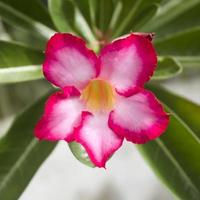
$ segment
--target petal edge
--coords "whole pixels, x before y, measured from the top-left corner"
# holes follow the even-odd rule
[[[45,55],[45,60],[43,64],[43,72],[48,81],[61,88],[63,88],[66,86],[74,86],[81,89],[87,84],[89,80],[96,77],[99,73],[99,69],[97,64],[97,57],[95,53],[91,50],[87,48],[85,42],[80,38],[75,36],[68,33],[57,33],[51,37],[47,44]]]
[[[94,115],[88,112],[83,112],[82,115],[82,123],[79,128],[77,128],[75,136],[75,140],[83,146],[87,152],[91,160],[95,166],[105,168],[106,161],[110,158],[117,149],[120,148],[123,142],[123,138],[122,137],[115,134],[108,126],[108,115]]]
[[[74,140],[74,136],[73,131],[74,131],[74,127],[78,126],[78,125],[83,107],[83,106],[79,99],[80,94],[78,90],[76,88],[72,87],[66,87],[63,91],[59,91],[51,95],[47,101],[45,105],[45,109],[43,115],[36,125],[34,132],[35,136],[40,140],[48,140],[52,141],[63,140],[70,142]]]
[[[109,125],[112,130],[118,134],[125,137],[127,140],[137,144],[142,144],[154,139],[158,137],[163,134],[168,125],[169,121],[169,115],[164,111],[162,106],[156,98],[152,92],[142,89],[139,92],[129,97],[124,97],[122,96],[118,98],[118,104],[110,114],[109,119]]]
[[[128,37],[116,40],[109,44],[103,48],[100,54],[100,59],[99,63],[101,71],[100,72],[100,78],[110,81],[119,93],[124,94],[129,93],[131,89],[137,86],[142,87],[150,78],[152,76],[157,64],[157,56],[154,48],[150,40],[146,38],[142,35],[134,34],[130,34]]]

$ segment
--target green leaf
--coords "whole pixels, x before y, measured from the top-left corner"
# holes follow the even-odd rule
[[[24,30],[18,27],[14,26],[11,25],[5,22],[2,22],[3,29],[5,30],[5,31],[9,36],[11,40],[18,42],[27,46],[28,47],[36,49],[43,51],[45,47],[46,43],[46,39],[39,39],[38,41],[38,36],[31,33],[26,30]]]
[[[168,128],[166,132],[158,139],[148,143],[144,145],[139,146],[139,148],[142,153],[149,162],[154,171],[169,188],[173,193],[181,199],[186,200],[196,200],[200,199],[200,156],[198,152],[200,152],[200,126],[199,122],[200,116],[200,106],[193,103],[181,97],[175,95],[159,87],[153,86],[147,87],[152,90],[161,101],[166,105],[166,109],[170,112],[170,123]]]
[[[200,67],[200,56],[184,56],[180,57],[176,57],[179,61],[183,67]]]
[[[147,22],[148,21],[155,15],[158,9],[158,5],[157,4],[153,4],[151,5],[145,9],[142,13],[140,13],[134,21],[136,22],[132,24],[135,26],[131,27],[131,30],[135,31],[134,32],[138,31],[138,33]]]
[[[28,184],[35,173],[46,158],[47,158],[54,148],[56,143],[46,142],[40,142],[36,140],[33,134],[33,130],[35,125],[40,117],[43,111],[43,107],[47,96],[46,96],[37,102],[32,106],[19,115],[17,116],[9,130],[7,132],[5,136],[0,139],[0,195],[0,199],[11,200],[18,199],[21,194]]]
[[[110,22],[109,29],[110,30],[113,32],[115,32],[112,30],[115,30],[118,22],[118,20],[120,17],[121,14],[122,16],[123,1],[119,0],[115,0],[114,3],[114,8],[112,17]]]
[[[76,158],[78,160],[82,163],[90,167],[95,167],[93,163],[91,162],[89,157],[88,156],[87,152],[85,150],[80,144],[75,142],[71,142],[70,144],[69,142],[69,147],[71,151]]]
[[[96,1],[92,0],[73,0],[80,11],[87,22],[91,27],[94,22],[94,18],[92,17],[95,17],[91,15],[94,15],[91,13],[96,11],[95,10],[93,7],[91,9],[91,5],[93,5],[89,3],[96,3]]]
[[[181,56],[199,56],[200,54],[200,46],[198,42],[200,33],[200,27],[199,27],[179,33],[173,35],[162,39],[155,40],[155,44],[156,50],[157,50],[159,55]]]
[[[16,43],[13,43],[4,41],[0,41],[0,50],[1,48],[0,55],[0,83],[9,83],[25,81],[30,80],[38,79],[43,77],[41,70],[41,65],[38,65],[43,62],[44,58],[44,56],[42,52],[23,46]]]
[[[41,70],[41,65],[30,65],[26,66],[11,67],[7,68],[0,68],[0,84],[13,83],[28,81],[37,80],[43,78],[43,74]]]
[[[170,57],[163,57],[158,60],[158,65],[151,80],[162,80],[174,77],[178,75],[182,72],[182,67],[180,63],[176,60]]]
[[[97,1],[98,5],[97,3],[97,9],[98,7],[96,14],[97,16],[96,17],[97,23],[96,21],[97,26],[102,33],[106,33],[108,34],[107,32],[111,30],[108,30],[109,25],[111,20],[114,9],[114,1],[112,0],[101,0]]]
[[[87,39],[91,47],[96,50],[96,40],[90,29],[85,21],[78,11],[79,11],[75,3],[70,0],[50,0],[48,1],[49,11],[57,29],[61,32],[69,32],[74,33],[83,37]]]
[[[138,27],[138,28],[151,18],[155,13],[156,9],[157,11],[157,6],[154,5],[161,3],[160,2],[160,0],[154,0],[150,1],[146,0],[138,0],[134,1],[126,0],[122,0],[122,8],[121,13],[117,21],[116,26],[114,29],[114,38],[124,34],[126,34],[131,31]]]
[[[156,16],[156,17],[151,20],[147,23],[145,27],[142,28],[142,31],[147,31],[156,32],[157,39],[158,38],[170,35],[168,34],[173,34],[180,31],[181,32],[187,29],[189,29],[200,25],[199,14],[200,5],[200,1],[198,0],[189,0],[191,1],[186,0],[182,0],[176,1],[172,0],[167,2],[164,6],[160,7],[159,13]]]
[[[23,109],[34,102],[48,92],[52,87],[47,81],[43,80],[37,80],[39,81],[22,82],[15,84],[1,84],[0,87],[0,121],[1,121],[11,116],[16,115],[16,113],[18,113]]]
[[[18,11],[12,7],[0,1],[0,15],[2,19],[2,20],[15,27],[17,27],[31,34],[32,34],[45,44],[46,40],[55,32],[51,30],[51,29],[44,25],[38,22],[33,20],[24,14]]]
[[[10,6],[20,12],[27,16],[33,20],[37,21],[53,29],[55,28],[53,24],[47,9],[41,1],[42,0],[33,0],[29,1],[25,0],[0,0],[2,2]]]
[[[155,46],[157,51],[160,56],[171,56],[175,57],[178,61],[180,61],[183,66],[200,66],[200,46],[198,42],[199,40],[200,31],[200,27],[196,27],[196,28],[182,32],[173,35],[162,39],[159,39],[155,40]]]
[[[48,6],[50,14],[55,25],[60,32],[74,32],[75,26],[75,8],[71,0],[48,0]]]

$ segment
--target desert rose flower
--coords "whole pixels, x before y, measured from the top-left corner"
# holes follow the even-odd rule
[[[157,55],[151,42],[152,34],[145,34],[133,33],[127,36],[114,41],[103,48],[98,55],[87,48],[85,42],[81,39],[68,33],[56,33],[48,42],[45,54],[45,60],[43,66],[43,73],[47,80],[61,89],[59,91],[50,96],[46,103],[44,114],[38,123],[35,128],[35,135],[38,139],[51,141],[64,140],[68,142],[76,141],[84,147],[94,165],[98,167],[105,167],[105,163],[122,144],[124,139],[137,144],[143,144],[160,136],[166,130],[169,120],[169,116],[164,111],[162,106],[151,91],[144,89],[144,85],[151,77],[157,65]]]

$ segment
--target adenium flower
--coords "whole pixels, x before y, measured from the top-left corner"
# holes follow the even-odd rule
[[[75,141],[81,144],[87,152],[90,159],[96,167],[105,167],[106,162],[116,150],[120,148],[123,142],[124,138],[128,141],[138,144],[143,144],[160,136],[165,130],[168,124],[169,118],[161,105],[152,92],[146,90],[143,86],[151,77],[157,65],[157,55],[151,42],[152,36],[147,34],[132,33],[125,37],[114,41],[103,48],[98,55],[87,48],[85,42],[81,39],[68,33],[56,33],[48,42],[45,54],[46,57],[43,66],[43,72],[46,79],[61,89],[48,98],[46,104],[44,114],[36,126],[35,131],[35,135],[38,139],[51,141],[62,140],[69,142]]]

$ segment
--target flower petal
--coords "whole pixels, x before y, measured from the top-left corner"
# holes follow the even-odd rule
[[[66,86],[74,86],[81,89],[87,84],[89,80],[97,76],[99,70],[96,67],[97,58],[94,52],[88,49],[87,48],[83,40],[70,34],[62,33],[56,33],[49,41],[46,50],[45,54],[46,58],[43,67],[44,76],[52,83],[57,86],[62,88]]]
[[[50,96],[50,97],[46,103],[44,114],[38,123],[35,128],[35,135],[38,139],[43,140],[64,140],[64,139],[69,142],[73,140],[73,135],[74,127],[78,125],[78,122],[80,122],[83,106],[80,100],[79,99],[80,93],[73,87],[67,87],[65,88],[64,88],[63,92],[59,91]]]
[[[151,32],[152,33],[140,32],[134,32],[134,34],[143,36],[144,37],[150,41],[152,41],[155,35],[155,33]]]
[[[113,111],[110,113],[109,120],[109,126],[118,134],[125,137],[129,141],[140,144],[145,143],[150,140],[152,140],[160,136],[164,132],[167,127],[169,120],[169,116],[164,111],[162,106],[159,102],[151,92],[140,88],[139,92],[129,97],[118,96],[116,104]]]
[[[128,37],[117,40],[103,48],[100,54],[100,67],[101,71],[100,73],[100,77],[109,81],[112,83],[119,93],[126,95],[136,86],[142,87],[145,82],[149,80],[153,73],[157,64],[157,58],[156,53],[152,44],[149,39],[142,35],[134,34],[130,34]]]
[[[119,136],[114,133],[108,126],[108,112],[107,114],[103,113],[98,113],[92,114],[87,112],[83,112],[82,119],[82,125],[77,129],[75,137],[77,142],[78,142],[84,147],[88,154],[92,162],[98,167],[105,167],[106,162],[118,148],[122,145],[123,139]]]

